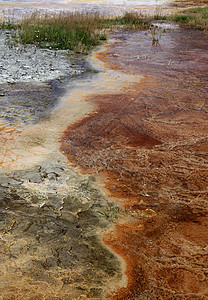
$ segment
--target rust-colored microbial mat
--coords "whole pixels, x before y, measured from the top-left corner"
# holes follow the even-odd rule
[[[84,172],[97,174],[107,194],[119,208],[116,213],[115,225],[111,231],[105,234],[104,241],[111,249],[125,260],[126,264],[125,272],[128,278],[128,286],[107,295],[111,299],[208,299],[208,220],[207,211],[208,163],[207,159],[208,141],[208,76],[208,39],[204,33],[192,30],[174,28],[163,34],[158,45],[153,45],[149,35],[144,32],[124,32],[115,34],[116,43],[98,56],[109,68],[113,66],[130,74],[138,74],[144,76],[141,81],[125,88],[125,92],[115,93],[112,85],[112,93],[92,96],[86,100],[97,104],[97,111],[66,130],[62,139],[61,149],[73,164],[80,167]]]

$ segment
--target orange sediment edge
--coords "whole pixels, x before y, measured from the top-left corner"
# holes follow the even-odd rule
[[[21,130],[11,127],[8,126],[4,124],[0,124],[0,166],[1,168],[6,169],[10,167],[10,163],[11,164],[15,161],[17,156],[15,152],[15,142],[14,144],[15,138],[16,136],[21,133]]]
[[[132,254],[131,250],[128,254],[128,244],[134,244],[133,236],[141,231],[144,226],[136,223],[136,219],[132,225],[127,222],[124,224],[116,224],[111,231],[108,232],[103,235],[103,243],[112,250],[114,254],[116,254],[121,262],[121,266],[127,280],[122,280],[123,286],[111,294],[107,292],[107,298],[114,299],[124,299],[132,293],[130,292],[140,287],[141,292],[145,284],[145,280],[143,272],[138,268],[134,268],[137,261],[137,256]],[[131,101],[131,96],[127,92],[131,93],[135,86],[135,83],[130,84],[126,82],[123,82],[122,91],[117,94],[98,94],[86,97],[86,101],[89,101],[95,103],[97,107],[97,111],[82,119],[68,127],[64,132],[62,137],[60,150],[74,166],[79,166],[80,170],[85,173],[96,173],[92,168],[87,168],[80,162],[78,156],[76,160],[77,151],[74,155],[70,155],[71,149],[64,145],[65,140],[77,128],[81,128],[105,113],[110,115],[113,100],[116,107],[120,103],[116,104],[116,98],[120,97],[127,106]],[[95,60],[101,61],[106,69],[111,69],[114,71],[122,71],[125,75],[125,79],[129,75],[130,79],[132,75],[122,69],[115,64],[109,61],[106,54],[111,45],[106,45],[103,50],[94,54]],[[161,142],[144,134],[140,134],[140,138],[141,144],[151,147],[160,143]],[[124,194],[118,191],[117,195],[113,195],[115,203],[117,199],[121,204],[122,208],[131,206],[130,202],[131,202],[130,198],[126,199]],[[110,182],[105,182],[105,188],[102,192],[111,198],[112,197],[111,190],[108,194],[110,184],[116,183],[116,179],[112,179],[111,175],[108,171],[106,177],[111,177]],[[141,82],[144,83],[147,78],[142,78],[139,87],[141,87]],[[131,135],[131,132],[127,130],[126,135]],[[135,195],[132,198],[132,202],[136,201]],[[151,222],[151,217],[149,217],[147,223]],[[127,237],[131,238],[129,241]],[[125,89],[125,85],[128,87]],[[128,243],[125,243],[127,239]]]

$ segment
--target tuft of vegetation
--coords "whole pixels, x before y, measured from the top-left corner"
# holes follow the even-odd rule
[[[126,28],[135,29],[139,28],[141,29],[145,29],[149,27],[150,23],[150,22],[149,18],[145,17],[141,13],[131,12],[125,12],[123,16],[122,16],[119,21],[119,18],[117,18],[116,22],[120,21],[121,25],[125,25]]]
[[[116,215],[119,211],[119,208],[117,207],[113,207],[115,208],[111,208],[104,212],[98,211],[96,212],[98,213],[106,218],[108,221],[113,222],[115,221]]]
[[[201,7],[197,8],[192,8],[185,10],[178,14],[173,16],[170,16],[170,19],[175,22],[178,22],[183,23],[189,26],[189,27],[196,28],[202,30],[208,31],[208,7]]]
[[[108,28],[113,28],[117,26],[126,29],[145,29],[149,28],[150,22],[151,24],[152,17],[150,17],[146,16],[141,13],[135,12],[126,12],[122,15],[124,16],[118,16],[114,18],[104,18],[100,20],[100,25],[101,23],[103,27]]]
[[[24,19],[20,24],[21,28],[19,32],[18,37],[19,41],[23,44],[35,44],[35,45],[43,48],[58,49],[67,49],[72,50],[76,52],[86,52],[90,50],[93,46],[100,44],[100,41],[106,39],[105,33],[99,28],[98,23],[99,15],[95,14],[69,13],[61,12],[58,14],[46,14],[42,15],[38,12],[34,12],[31,16]]]
[[[21,26],[13,23],[9,20],[6,21],[4,21],[0,23],[0,29],[5,30],[16,30]]]

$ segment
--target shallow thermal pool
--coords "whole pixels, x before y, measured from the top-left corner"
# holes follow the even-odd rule
[[[79,0],[75,1],[71,0],[57,0],[59,1],[50,0],[46,1],[42,0],[35,1],[31,0],[8,0],[4,1],[0,0],[0,16],[3,18],[11,17],[20,18],[29,12],[36,10],[47,11],[63,11],[61,10],[70,11],[84,11],[86,12],[97,11],[108,14],[112,14],[116,15],[128,10],[138,11],[142,10],[144,12],[153,14],[156,11],[161,9],[168,8],[168,4],[172,1],[170,0],[114,0],[99,0],[95,1],[91,0],[87,1]]]

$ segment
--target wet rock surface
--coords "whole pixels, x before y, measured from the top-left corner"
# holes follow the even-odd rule
[[[96,298],[103,299],[105,292],[104,287],[110,284],[110,280],[120,280],[122,276],[120,272],[120,263],[115,256],[102,243],[98,234],[98,230],[106,230],[110,224],[108,220],[99,215],[98,211],[104,211],[108,209],[110,204],[99,192],[94,186],[95,179],[91,176],[81,176],[71,168],[64,166],[63,161],[54,159],[27,171],[14,171],[7,175],[0,174],[0,230],[1,274],[0,295],[9,299],[19,299],[24,295],[24,299],[68,299],[72,297],[76,299],[83,296],[91,299]]]
[[[9,126],[13,126],[21,128],[27,125],[36,123],[39,120],[44,117],[48,114],[49,115],[52,109],[55,105],[57,103],[57,99],[59,95],[64,93],[64,87],[55,89],[51,83],[38,84],[30,83],[16,83],[11,85],[7,83],[3,84],[0,84],[0,88],[2,95],[0,98],[0,118],[2,123]]]

